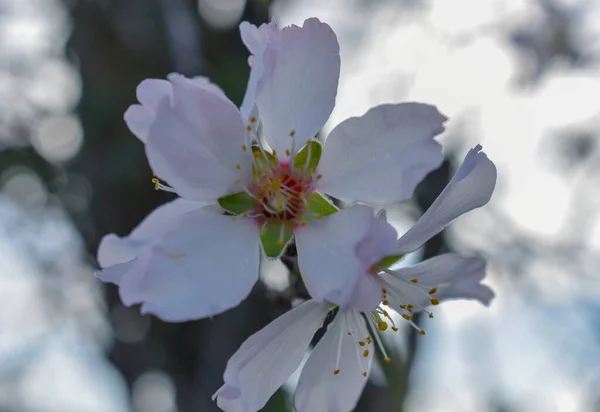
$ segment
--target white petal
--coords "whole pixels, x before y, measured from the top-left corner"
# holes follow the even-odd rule
[[[135,136],[139,138],[142,142],[146,142],[149,130],[155,119],[157,107],[162,99],[170,100],[172,95],[171,86],[168,81],[156,79],[146,79],[139,84],[136,90],[137,98],[141,104],[135,104],[130,106],[125,113],[124,119],[129,128]]]
[[[136,90],[136,95],[139,102],[144,106],[155,111],[158,107],[161,101],[166,97],[172,97],[172,89],[170,84],[167,80],[161,79],[146,79],[139,84]]]
[[[213,200],[219,197],[239,191],[238,179],[245,180],[251,177],[251,159],[248,151],[244,152],[242,148],[245,137],[245,128],[240,114],[235,106],[220,95],[198,83],[178,75],[170,75],[170,79],[173,84],[173,107],[165,98],[157,110],[156,119],[150,130],[146,145],[146,154],[153,170],[182,196],[193,200]]]
[[[319,171],[323,176],[319,184],[319,190],[343,200],[381,203],[402,201],[411,197],[416,186],[427,174],[438,167],[443,161],[442,148],[433,138],[444,130],[443,124],[447,119],[435,107],[417,103],[404,103],[393,105],[382,105],[371,109],[363,116],[349,119],[339,124],[330,134],[326,141],[319,167]]]
[[[298,264],[306,287],[311,296],[319,301],[327,301],[341,305],[344,305],[354,291],[356,282],[367,272],[372,262],[362,262],[357,252],[357,247],[370,233],[375,218],[371,209],[364,206],[355,206],[342,210],[321,220],[310,221],[305,227],[298,228],[295,233],[296,245],[298,252]]]
[[[252,61],[250,74],[246,91],[240,110],[245,120],[253,116],[257,116],[257,111],[255,106],[255,102],[257,85],[264,72],[263,56],[269,40],[280,33],[274,20],[269,23],[265,23],[258,27],[245,21],[239,24],[239,28],[242,40],[251,53],[249,61]]]
[[[246,340],[228,362],[224,375],[224,384],[213,396],[220,408],[227,412],[255,412],[261,409],[272,395],[299,366],[315,332],[321,327],[327,315],[329,309],[327,304],[321,304],[311,300],[301,304],[278,318]]]
[[[96,277],[97,277],[102,281],[108,283],[112,283],[118,285],[120,284],[124,276],[126,276],[131,270],[135,262],[134,260],[130,260],[120,264],[116,264],[103,269],[95,273]]]
[[[205,76],[194,76],[191,80],[199,85],[204,88],[219,96],[224,100],[227,101],[229,100],[223,90],[217,85],[211,82],[209,78]],[[179,74],[174,73],[170,75],[177,76]]]
[[[483,259],[475,257],[467,257],[455,254],[444,254],[439,256],[426,260],[414,266],[398,269],[398,274],[405,279],[419,278],[418,286],[414,286],[407,282],[386,274],[382,275],[394,288],[402,290],[405,296],[409,297],[410,301],[400,303],[412,303],[416,306],[428,306],[430,297],[435,297],[439,299],[476,299],[485,305],[489,304],[494,295],[493,291],[487,286],[480,283],[485,278],[486,263]],[[431,296],[418,290],[419,286],[426,289],[437,288],[435,295]]]
[[[351,312],[339,312],[323,337],[317,345],[302,370],[295,396],[294,404],[297,412],[315,412],[319,411],[338,412],[349,412],[354,409],[368,377],[363,376],[364,371],[368,374],[375,349],[372,343],[361,348],[355,340],[365,340],[369,334],[362,319]],[[342,341],[339,366],[339,373],[335,374],[340,337]],[[363,356],[365,349],[368,349],[368,357]]]
[[[121,279],[120,294],[124,304],[129,305],[142,303],[142,313],[152,313],[167,321],[183,321],[216,315],[238,304],[247,296],[258,277],[259,249],[259,226],[251,219],[239,219],[234,221],[228,216],[219,215],[202,210],[195,210],[181,216],[170,224],[172,228],[149,247],[141,250],[131,271]]]
[[[263,126],[264,135],[270,146],[282,154],[287,149],[292,149],[292,139],[295,139],[295,150],[299,150],[308,140],[316,135],[328,119],[334,107],[337,90],[340,67],[339,46],[335,35],[331,28],[314,17],[305,21],[303,27],[292,26],[283,28],[275,41],[269,42],[263,58],[265,72],[258,84],[256,102]]]
[[[155,119],[156,112],[148,107],[137,104],[129,106],[124,115],[124,119],[131,132],[143,142],[145,143],[150,129]]]
[[[140,248],[150,243],[153,239],[157,239],[169,229],[172,227],[172,222],[179,216],[190,211],[203,207],[206,203],[184,200],[186,199],[179,198],[166,203],[158,207],[147,216],[129,235],[122,238],[114,234],[109,234],[103,237],[98,248],[97,260],[102,268],[106,268],[110,266],[126,262],[135,259]]]
[[[446,187],[432,205],[408,232],[403,235],[397,242],[397,253],[404,254],[416,250],[432,237],[441,231],[455,219],[461,215],[471,210],[485,205],[490,199],[495,186],[497,173],[495,165],[488,158],[479,145],[470,150],[458,171]]]

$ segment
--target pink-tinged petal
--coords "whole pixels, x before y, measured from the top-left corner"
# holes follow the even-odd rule
[[[319,190],[342,200],[381,203],[404,201],[411,197],[417,184],[430,172],[439,167],[443,160],[442,148],[433,138],[444,130],[443,124],[448,119],[434,107],[418,103],[404,103],[393,105],[382,105],[371,109],[362,116],[348,119],[338,125],[330,134],[326,141],[319,167],[322,178],[319,184]]]
[[[247,296],[258,277],[259,251],[259,226],[251,219],[240,219],[233,221],[230,217],[201,210],[195,210],[181,216],[170,224],[172,228],[148,247],[141,249],[131,270],[122,278],[119,291],[124,304],[129,305],[142,303],[142,313],[152,313],[164,320],[176,322],[202,318],[215,315],[237,305]]]
[[[273,394],[299,366],[309,346],[314,334],[323,324],[328,312],[328,305],[319,303],[312,300],[299,305],[278,318],[246,340],[228,362],[224,375],[224,384],[213,396],[220,408],[227,412],[255,412],[261,409]]]
[[[331,28],[314,17],[305,21],[303,27],[293,26],[283,28],[275,40],[268,43],[263,59],[265,71],[257,86],[256,102],[263,126],[264,136],[271,147],[283,155],[286,149],[292,149],[292,140],[295,140],[294,149],[299,150],[307,141],[315,136],[327,121],[334,107],[340,69],[339,46],[335,35]]]
[[[406,279],[419,278],[419,284],[426,288],[438,288],[434,296],[440,300],[445,299],[474,299],[480,301],[483,305],[488,305],[494,296],[493,292],[488,286],[481,284],[486,272],[486,263],[483,259],[475,257],[468,257],[455,254],[445,254],[426,260],[414,266],[400,269],[397,272]],[[428,305],[429,297],[415,292],[413,300],[424,306]],[[398,287],[406,285],[406,281],[396,281]],[[392,279],[390,275],[385,275],[387,280]]]
[[[270,23],[262,24],[259,28],[245,21],[239,24],[240,36],[251,54],[249,61],[251,69],[245,96],[240,108],[243,117],[247,121],[252,117],[258,117],[258,111],[255,105],[256,92],[258,83],[264,72],[263,56],[269,41],[280,33],[274,18]]]
[[[428,240],[441,231],[455,219],[465,213],[486,204],[490,199],[495,186],[497,174],[496,168],[492,161],[488,159],[487,155],[481,151],[482,147],[478,145],[470,150],[456,174],[432,205],[407,233],[403,235],[397,242],[397,253],[405,254],[419,248]]]
[[[351,412],[355,407],[357,402],[368,379],[368,374],[375,349],[373,344],[359,346],[357,340],[365,340],[369,333],[361,317],[354,312],[346,312],[340,311],[321,340],[314,349],[302,370],[295,396],[294,403],[297,412],[313,412],[320,411]],[[337,364],[338,353],[340,349],[339,365]],[[336,375],[335,370],[340,370]]]
[[[312,221],[304,227],[298,228],[295,235],[298,252],[298,263],[306,288],[315,300],[335,303],[344,307],[355,292],[356,286],[362,276],[367,276],[371,265],[390,252],[395,244],[396,232],[387,223],[376,220],[371,209],[364,206],[355,206],[342,210],[321,220]],[[380,292],[371,297],[369,310],[375,308],[379,302]],[[388,228],[381,228],[385,224]]]
[[[173,102],[164,99],[158,109],[146,143],[146,153],[151,166],[157,176],[164,180],[183,197],[196,200],[212,200],[239,191],[238,179],[244,181],[251,178],[251,158],[249,152],[242,149],[245,137],[245,128],[240,114],[236,107],[222,96],[198,83],[179,75],[169,75],[173,88]]]
[[[120,237],[114,234],[109,234],[103,237],[98,248],[97,260],[102,268],[107,268],[113,265],[124,263],[135,259],[138,253],[139,249],[163,235],[166,231],[172,227],[172,222],[182,215],[188,212],[205,206],[205,203],[186,200],[179,198],[166,203],[158,207],[143,220],[128,236]]]

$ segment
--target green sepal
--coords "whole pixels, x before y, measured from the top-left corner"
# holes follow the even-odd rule
[[[308,176],[312,176],[316,169],[320,160],[322,152],[322,146],[320,142],[316,140],[310,140],[296,155],[294,158],[294,168],[299,171],[304,171],[306,166],[306,171]],[[310,159],[308,159],[308,167],[306,164],[308,155],[308,149],[310,145]]]
[[[304,210],[309,213],[316,214],[316,216],[304,215],[302,218],[303,221],[309,221],[317,218],[318,217],[324,217],[335,213],[340,210],[334,205],[326,198],[321,194],[317,192],[313,192],[308,195],[306,205]]]
[[[387,256],[380,260],[376,265],[382,267],[389,268],[400,261],[406,256],[401,254],[399,255],[393,255]]]
[[[267,257],[273,259],[279,258],[292,238],[293,234],[294,222],[276,219],[269,219],[261,227],[260,237],[263,250]],[[283,228],[283,237],[282,234],[282,226]]]
[[[250,148],[255,159],[253,167],[253,173],[256,177],[257,172],[256,167],[263,171],[267,171],[272,167],[277,167],[277,160],[273,154],[267,151],[262,152],[258,145],[254,145]],[[268,164],[265,157],[265,155],[268,160]]]
[[[234,194],[222,197],[217,200],[220,206],[227,211],[237,215],[242,214],[245,212],[250,211],[255,208],[255,200],[249,195],[245,192],[239,192]]]

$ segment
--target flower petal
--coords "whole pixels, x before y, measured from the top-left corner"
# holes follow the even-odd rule
[[[313,298],[320,301],[328,301],[345,307],[351,297],[356,294],[357,283],[361,283],[361,277],[370,276],[368,272],[371,266],[388,253],[393,252],[397,234],[391,225],[375,218],[371,209],[365,206],[358,205],[340,211],[321,220],[310,221],[305,227],[298,228],[296,232],[296,244],[298,251],[298,263],[306,288]],[[380,295],[379,288],[374,288],[375,294],[370,293],[360,298],[355,295],[355,303],[360,301],[369,307],[359,309],[371,310],[378,305]]]
[[[438,167],[443,161],[442,148],[433,138],[444,130],[443,124],[447,119],[435,107],[418,103],[404,103],[393,105],[383,105],[373,108],[362,116],[348,119],[341,123],[332,131],[327,139],[319,168],[322,178],[318,185],[319,190],[341,199],[353,201],[386,203],[406,200],[411,197],[417,184],[430,172]]]
[[[173,102],[164,99],[159,106],[146,143],[146,153],[152,168],[159,177],[165,180],[183,197],[196,200],[211,200],[239,191],[238,179],[246,180],[251,178],[251,155],[242,149],[245,139],[245,131],[242,119],[236,107],[210,88],[179,75],[169,75],[173,87]]]
[[[246,340],[228,362],[224,375],[224,384],[213,396],[220,408],[227,412],[254,412],[260,410],[266,403],[271,396],[299,366],[315,332],[322,326],[329,310],[328,305],[311,300],[299,305],[278,318]]]
[[[266,49],[269,39],[276,37],[280,32],[274,19],[270,23],[266,23],[258,27],[245,21],[239,24],[239,28],[242,40],[251,54],[249,61],[251,69],[246,92],[240,108],[243,118],[247,121],[253,116],[257,117],[257,110],[255,104],[257,85],[264,72],[263,55]]]
[[[495,186],[497,174],[495,164],[481,151],[482,147],[478,145],[470,150],[456,174],[432,205],[407,233],[403,235],[397,242],[397,253],[404,254],[416,250],[428,240],[441,231],[455,219],[461,215],[471,210],[485,205],[491,197]]]
[[[124,118],[129,128],[135,136],[145,143],[147,139],[148,133],[155,119],[157,110],[161,101],[166,98],[171,102],[173,94],[171,84],[169,81],[161,79],[144,79],[138,86],[136,92],[139,103],[130,106],[125,113]],[[207,88],[220,95],[226,100],[224,93],[219,87],[212,83],[205,76],[197,76],[191,80]]]
[[[180,216],[175,222],[170,223],[172,228],[150,246],[141,250],[130,272],[122,278],[120,285],[120,295],[124,304],[129,305],[142,303],[142,313],[152,313],[166,321],[184,321],[216,315],[236,305],[247,296],[258,277],[259,251],[259,226],[251,219],[240,219],[233,221],[231,217],[200,210],[196,210]]]
[[[103,237],[100,243],[97,256],[97,260],[102,268],[106,268],[118,264],[127,262],[135,259],[140,248],[146,245],[166,232],[171,226],[172,222],[185,213],[205,206],[205,203],[186,200],[181,198],[170,201],[158,207],[153,211],[127,236],[121,238],[114,234],[109,234]]]
[[[302,370],[295,396],[294,403],[297,412],[329,411],[334,412],[351,412],[355,407],[357,402],[368,379],[364,374],[368,374],[375,349],[372,344],[361,347],[356,340],[364,340],[369,333],[362,319],[354,312],[344,312],[340,311],[321,340],[314,349]],[[339,349],[340,351],[339,365],[336,365]],[[339,368],[338,374],[333,373]],[[341,338],[341,349],[339,346]]]
[[[427,289],[437,288],[437,292],[432,296],[417,292],[417,288],[406,288],[407,283],[387,274],[383,275],[387,281],[398,288],[402,288],[405,295],[411,298],[411,302],[417,306],[429,306],[429,297],[434,297],[440,300],[445,299],[475,299],[487,306],[494,296],[493,291],[487,286],[480,283],[485,278],[486,263],[483,259],[476,257],[468,257],[455,254],[445,254],[426,260],[414,266],[398,269],[398,274],[406,279],[411,279],[415,278],[419,280],[419,285]]]
[[[256,102],[263,126],[264,135],[270,146],[282,155],[286,149],[299,150],[306,142],[317,134],[329,117],[334,107],[340,69],[339,46],[335,35],[331,28],[314,17],[305,21],[303,27],[293,26],[283,28],[275,40],[269,42],[263,56],[265,71],[257,86]],[[292,147],[292,140],[296,141]]]

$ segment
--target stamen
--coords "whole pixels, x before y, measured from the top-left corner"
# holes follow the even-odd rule
[[[172,188],[160,182],[160,180],[156,177],[155,176],[152,180],[153,185],[154,183],[154,188],[156,191],[160,191],[159,190],[171,193],[176,193],[176,191]]]
[[[388,356],[386,351],[377,331],[377,330],[374,319],[368,316],[366,316],[367,322],[368,324],[371,328],[376,341],[376,343],[379,349],[388,363],[387,359],[391,359]]]
[[[342,347],[344,332],[346,328],[345,315],[344,317],[342,313],[342,318],[341,320],[342,324],[340,328],[340,332],[339,336],[338,343],[335,371],[334,372],[335,375],[339,374],[340,370],[339,366],[340,362]]]

